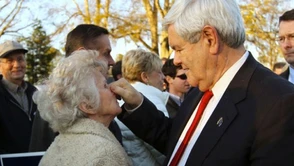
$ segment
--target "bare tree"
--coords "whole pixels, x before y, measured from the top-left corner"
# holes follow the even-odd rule
[[[11,0],[9,1],[7,1],[0,3],[0,13],[1,11],[0,20],[0,37],[5,34],[9,34],[16,33],[30,25],[28,25],[19,26],[16,19],[23,8],[23,4],[24,0],[13,1]]]
[[[160,23],[162,19],[170,8],[174,1],[175,0],[142,0],[140,1],[136,0],[132,0],[132,6],[129,12],[125,17],[120,16],[116,19],[121,20],[120,25],[118,23],[117,27],[121,27],[125,29],[125,30],[119,28],[117,29],[113,29],[112,33],[116,38],[123,37],[130,37],[134,42],[138,43],[138,42],[151,51],[155,53],[160,55],[160,57],[169,57],[171,50],[169,49],[167,32],[162,28]],[[144,10],[142,10],[142,5],[144,6]]]
[[[171,52],[169,49],[167,37],[167,32],[161,29],[159,20],[163,18],[171,6],[174,0],[135,0],[129,1],[99,0],[85,0],[81,3],[75,0],[71,0],[76,8],[70,10],[65,8],[68,18],[62,24],[56,25],[56,31],[52,34],[55,35],[60,33],[68,26],[72,20],[79,20],[78,23],[90,23],[105,27],[109,30],[113,38],[117,39],[122,38],[126,38],[128,42],[129,40],[148,49],[151,51],[156,53],[163,57],[168,57]],[[119,2],[122,5],[118,5]]]
[[[259,55],[258,59],[261,63],[270,68],[272,68],[274,64],[278,59],[281,55],[280,50],[278,44],[275,40],[278,32],[278,20],[279,16],[284,12],[282,4],[287,1],[281,0],[248,0],[242,2],[246,2],[240,5],[241,10],[243,17],[244,22],[246,29],[246,40],[254,45]]]

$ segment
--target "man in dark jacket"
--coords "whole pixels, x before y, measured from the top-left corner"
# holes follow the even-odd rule
[[[33,103],[32,98],[33,93],[36,89],[34,86],[24,80],[25,73],[26,69],[26,65],[25,54],[27,51],[22,45],[14,41],[6,41],[0,45],[0,73],[1,71],[0,80],[0,134],[1,132],[0,141],[0,154],[9,153],[14,153],[27,152],[29,147],[33,117],[33,116],[36,111],[36,105]]]
[[[294,83],[294,28],[293,30],[294,22],[294,9],[287,11],[280,17],[279,18],[279,32],[278,41],[285,59],[289,65],[289,66],[284,72],[280,74],[282,77],[286,79],[292,83]]]
[[[167,90],[170,94],[169,99],[166,105],[169,115],[170,118],[174,118],[176,115],[182,102],[183,102],[185,94],[189,91],[190,87],[190,86],[187,80],[187,75],[186,77],[185,71],[181,66],[177,66],[173,64],[173,59],[167,59],[165,63],[162,68],[162,71],[165,76],[165,81],[167,86]]]

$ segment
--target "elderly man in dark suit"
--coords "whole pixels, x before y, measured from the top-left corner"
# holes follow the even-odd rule
[[[285,59],[289,64],[289,66],[283,73],[279,74],[284,78],[288,80],[293,83],[294,83],[294,27],[294,9],[287,11],[279,18],[279,32],[278,41],[280,45],[281,49]]]
[[[287,166],[294,165],[294,106],[293,102],[294,96],[294,86],[286,80],[278,76],[256,61],[249,51],[244,48],[245,32],[239,8],[235,0],[177,0],[165,17],[164,24],[168,31],[170,47],[175,51],[174,63],[183,67],[187,72],[188,81],[192,86],[197,87],[203,92],[198,95],[198,89],[194,88],[189,94],[181,105],[180,110],[175,119],[166,118],[145,98],[131,88],[123,78],[111,85],[111,89],[126,101],[123,112],[119,117],[134,133],[167,155],[165,165],[208,166],[262,166],[266,165]]]

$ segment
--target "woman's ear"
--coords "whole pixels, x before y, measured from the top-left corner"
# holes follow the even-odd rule
[[[142,72],[140,76],[142,81],[146,84],[148,85],[149,80],[148,82],[148,76],[146,72]]]
[[[88,103],[84,102],[81,102],[78,107],[80,110],[89,115],[95,114],[95,112],[93,110],[92,105],[91,107]]]

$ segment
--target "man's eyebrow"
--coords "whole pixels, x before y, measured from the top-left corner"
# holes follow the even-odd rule
[[[294,35],[294,31],[293,33],[289,33],[282,35],[278,35],[278,37],[282,37],[287,36]]]
[[[172,45],[174,46],[170,46],[173,50],[180,49],[181,49],[181,47],[177,45]]]
[[[111,54],[109,53],[113,50],[109,49],[105,49],[103,52],[104,56],[106,54]]]
[[[174,50],[176,49],[176,46],[172,45],[172,47],[170,44],[170,48]]]

